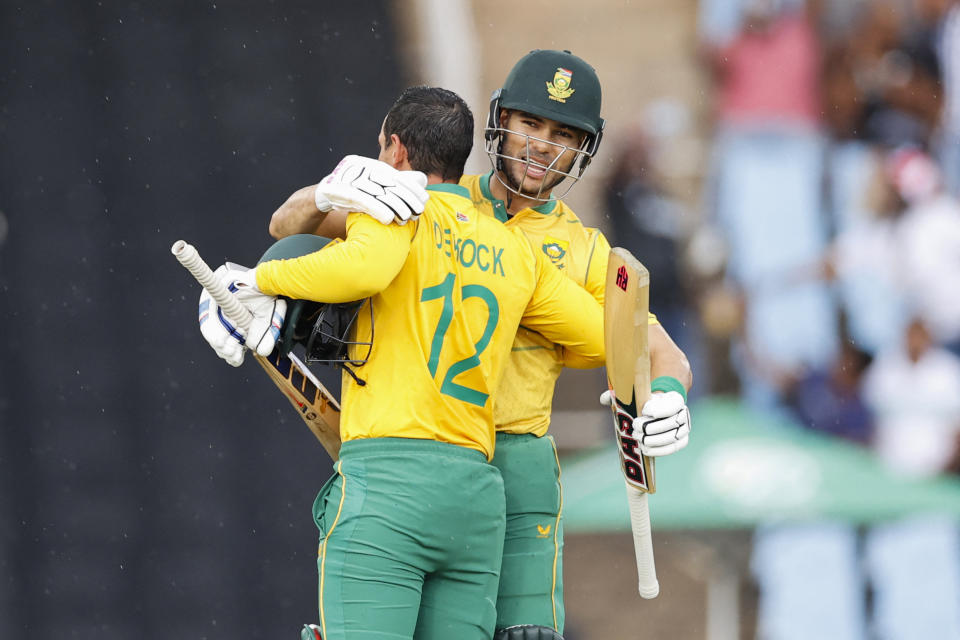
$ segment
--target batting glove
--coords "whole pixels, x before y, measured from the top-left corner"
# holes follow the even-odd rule
[[[320,627],[314,624],[303,625],[301,632],[301,640],[323,640]]]
[[[632,417],[633,435],[640,443],[640,451],[644,456],[651,457],[665,456],[681,450],[689,444],[690,424],[690,413],[682,395],[676,391],[654,392],[642,407],[640,416]],[[613,406],[615,402],[612,391],[608,390],[601,394],[600,403],[605,406]],[[625,413],[621,407],[616,406],[617,413]]]
[[[381,161],[354,155],[345,156],[332,173],[324,178],[317,186],[315,192],[315,203],[320,212],[335,209],[368,214],[384,224],[395,222],[403,225],[410,219],[416,220],[423,211],[430,194],[426,191],[427,179],[424,173],[417,171],[400,171]]]
[[[236,368],[242,364],[246,347],[265,357],[272,352],[279,337],[286,310],[286,300],[262,293],[256,286],[255,270],[230,263],[218,267],[214,273],[252,314],[251,323],[245,331],[224,313],[222,309],[204,288],[201,293],[198,311],[201,334],[220,357]]]

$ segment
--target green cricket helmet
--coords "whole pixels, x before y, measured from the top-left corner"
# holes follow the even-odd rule
[[[368,298],[356,302],[332,304],[305,300],[289,300],[279,346],[283,354],[287,354],[300,344],[304,350],[304,360],[308,363],[332,364],[341,366],[356,377],[348,366],[361,366],[366,362],[372,347],[372,306]],[[257,264],[272,260],[296,258],[316,252],[331,242],[328,238],[307,234],[296,234],[279,240],[267,249]],[[362,342],[348,339],[361,310],[365,305],[370,311],[371,334],[369,341]],[[351,345],[360,345],[366,348],[360,350],[363,356],[350,359],[347,348]]]
[[[534,199],[545,201],[562,197],[581,176],[598,150],[604,127],[604,121],[600,114],[602,96],[600,83],[596,72],[588,63],[566,50],[534,50],[520,59],[509,73],[503,86],[492,94],[485,132],[485,147],[496,174],[508,189],[520,195],[530,196],[519,191],[519,185],[507,184],[501,177],[504,158],[527,162],[524,158],[503,155],[502,147],[506,134],[525,135],[500,127],[501,112],[505,109],[521,111],[560,122],[586,133],[583,142],[575,151],[578,157],[567,172],[554,166],[566,148],[559,145],[557,157],[546,169],[572,181],[560,196],[538,193]]]

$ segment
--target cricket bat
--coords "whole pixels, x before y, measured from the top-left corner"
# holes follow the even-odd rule
[[[643,456],[639,450],[639,441],[632,436],[632,418],[637,415],[650,394],[650,367],[648,337],[649,277],[647,269],[625,248],[611,248],[606,279],[604,318],[607,381],[614,398],[612,407],[622,472],[625,477],[638,574],[640,596],[647,599],[655,598],[660,591],[655,569],[647,495],[655,491],[655,460]]]
[[[341,443],[339,430],[340,406],[336,399],[312,373],[301,360],[292,353],[282,354],[279,346],[267,357],[251,354],[289,401],[333,460],[337,460]],[[177,259],[211,295],[229,319],[242,329],[247,329],[251,321],[251,314],[236,297],[215,276],[213,272],[194,247],[182,240],[173,244],[171,251]]]

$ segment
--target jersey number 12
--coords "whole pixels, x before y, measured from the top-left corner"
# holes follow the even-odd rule
[[[499,319],[499,304],[493,292],[486,287],[478,284],[469,284],[461,287],[461,299],[478,298],[485,304],[488,312],[487,322],[481,337],[474,345],[475,351],[472,355],[456,362],[448,368],[441,383],[440,392],[462,401],[483,407],[489,395],[478,390],[455,383],[453,379],[457,376],[480,365],[480,355],[488,346]],[[454,303],[453,296],[456,278],[454,273],[448,273],[441,283],[423,289],[420,302],[442,299],[443,305],[436,329],[432,340],[428,365],[431,376],[436,377],[443,342],[454,315]]]

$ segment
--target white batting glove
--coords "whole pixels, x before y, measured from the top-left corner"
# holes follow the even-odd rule
[[[246,347],[254,350],[258,355],[267,356],[272,352],[279,338],[286,310],[286,300],[262,293],[256,286],[255,270],[230,263],[218,267],[214,273],[252,314],[251,324],[246,330],[242,329],[226,316],[221,308],[204,288],[199,299],[199,320],[201,333],[220,358],[235,367],[242,365]]]
[[[641,415],[633,418],[633,437],[639,441],[641,453],[648,457],[665,456],[681,450],[689,444],[690,424],[690,414],[682,395],[676,391],[654,392],[641,409]],[[600,395],[600,403],[606,407],[614,404],[613,391],[607,390]],[[618,405],[617,412],[624,412]]]
[[[400,171],[381,161],[354,155],[345,156],[331,174],[325,177],[317,186],[315,192],[315,202],[319,211],[328,211],[334,208],[352,212],[366,213],[385,225],[394,221],[403,225],[410,219],[416,220],[423,211],[430,194],[426,191],[427,179],[424,173],[417,171]]]

